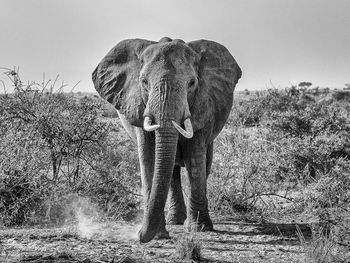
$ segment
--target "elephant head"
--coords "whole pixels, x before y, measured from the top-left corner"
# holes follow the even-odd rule
[[[102,60],[92,74],[94,85],[99,94],[118,109],[132,125],[140,127],[149,132],[155,132],[155,155],[154,174],[149,201],[145,210],[143,225],[139,233],[141,242],[147,242],[153,238],[157,231],[165,204],[174,165],[179,134],[186,138],[191,138],[195,132],[214,120],[226,119],[231,108],[234,88],[241,75],[241,70],[227,49],[221,45],[212,41],[202,40],[186,43],[181,40],[172,40],[168,38],[162,38],[159,42],[137,39],[125,40],[116,45]]]

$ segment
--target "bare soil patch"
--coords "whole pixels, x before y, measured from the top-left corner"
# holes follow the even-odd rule
[[[183,230],[183,226],[168,226],[172,239],[162,240],[154,240],[146,244],[141,244],[137,241],[136,234],[140,226],[115,223],[109,223],[97,227],[89,232],[82,233],[78,226],[67,226],[59,228],[38,228],[4,229],[0,230],[0,262],[45,263],[51,262],[70,263],[133,262],[186,262],[178,259],[175,251],[176,243],[183,235],[191,235]],[[214,221],[215,231],[209,232],[194,233],[194,239],[202,244],[201,254],[203,259],[201,262],[303,262],[305,254],[296,234],[296,224],[249,223],[235,220]],[[304,224],[298,224],[306,239],[310,237],[311,232],[309,227]]]

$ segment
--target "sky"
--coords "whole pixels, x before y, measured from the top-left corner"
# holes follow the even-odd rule
[[[187,42],[199,39],[206,39],[218,42],[227,47],[242,69],[243,75],[237,86],[237,90],[250,90],[285,87],[304,81],[310,81],[315,86],[335,88],[343,88],[345,83],[350,83],[350,0],[344,0],[170,0],[7,0],[0,0],[0,73],[3,73],[2,67],[8,68],[19,67],[21,79],[27,81],[42,81],[44,72],[46,79],[54,79],[58,75],[70,88],[79,82],[74,91],[94,92],[91,73],[109,50],[121,40],[131,38],[142,38],[157,41],[165,36],[182,39]],[[1,81],[6,76],[0,74]]]

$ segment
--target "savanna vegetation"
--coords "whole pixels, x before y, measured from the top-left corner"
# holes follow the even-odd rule
[[[235,103],[228,122],[223,131],[216,140],[214,160],[208,186],[210,210],[217,216],[239,216],[245,220],[264,221],[289,216],[300,215],[312,225],[312,241],[307,243],[301,234],[300,242],[304,244],[309,259],[318,262],[346,262],[350,248],[350,91],[311,90],[308,84],[286,88],[236,93]],[[57,82],[27,83],[22,82],[17,72],[12,70],[6,72],[14,88],[14,92],[0,94],[0,224],[5,226],[31,225],[36,224],[58,225],[74,219],[74,207],[78,198],[88,198],[106,218],[117,220],[133,220],[140,210],[140,183],[136,148],[122,129],[117,119],[115,110],[96,95],[65,93]]]
[[[0,179],[0,222],[6,226],[43,223],[62,223],[67,219],[72,217],[72,209],[79,197],[90,198],[92,202],[98,205],[107,217],[122,219],[131,219],[139,205],[137,172],[138,166],[138,159],[131,143],[125,133],[120,132],[120,128],[116,120],[103,117],[106,105],[96,96],[78,96],[68,93],[63,93],[57,81],[53,82],[23,84],[16,72],[11,71],[7,73],[11,79],[15,88],[13,93],[1,95],[0,100]]]
[[[217,140],[215,162],[209,187],[211,210],[223,214],[232,214],[242,210],[244,217],[249,215],[259,219],[285,217],[290,214],[292,223],[299,215],[312,225],[312,242],[306,249],[309,260],[317,262],[348,262],[350,249],[350,104],[350,93],[346,91],[337,91],[331,92],[326,88],[322,93],[319,89],[309,90],[292,86],[283,90],[274,89],[238,97],[226,128]],[[304,238],[300,236],[301,243]]]

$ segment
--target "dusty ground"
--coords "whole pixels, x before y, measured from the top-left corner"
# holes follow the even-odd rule
[[[189,262],[177,258],[176,248],[177,242],[190,233],[185,233],[182,226],[168,226],[172,238],[167,240],[154,240],[147,244],[140,244],[136,239],[136,234],[139,226],[120,224],[105,224],[93,225],[88,229],[83,229],[79,226],[68,226],[60,228],[31,229],[0,229],[0,262],[26,262],[31,263],[36,262],[59,262],[63,263],[74,262],[123,262],[123,257],[129,257],[132,261],[125,260],[125,262]],[[215,222],[215,232],[195,233],[194,239],[202,244],[201,252],[203,260],[200,262],[304,262],[304,252],[296,233],[295,223],[287,224],[265,224],[249,223],[233,220]],[[307,239],[310,235],[310,230],[306,225],[298,224]]]

